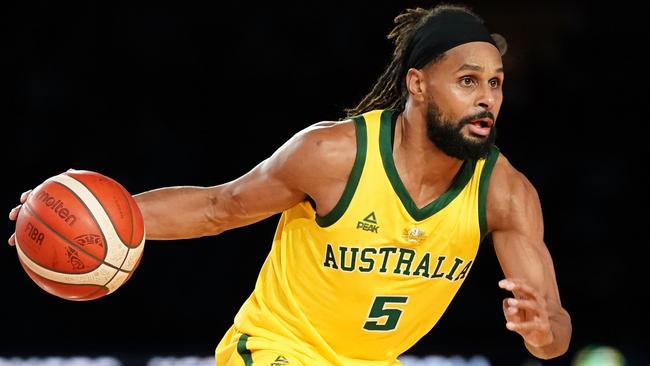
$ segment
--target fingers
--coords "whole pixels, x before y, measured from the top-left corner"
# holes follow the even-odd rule
[[[14,221],[18,218],[19,213],[23,203],[24,204],[32,191],[31,189],[27,191],[26,191],[21,194],[20,199],[21,204],[15,207],[10,211],[8,216],[10,220]],[[8,241],[8,245],[15,246],[16,242],[15,235],[15,233],[10,236],[10,237]]]
[[[508,298],[503,300],[503,309],[504,315],[507,321],[518,321],[516,322],[522,321],[522,313],[520,313],[518,308],[515,306],[511,306],[508,301],[509,300]]]
[[[32,191],[31,189],[27,191],[26,191],[21,194],[20,201],[21,203],[25,203],[25,202],[29,196],[29,195]]]
[[[539,295],[538,291],[533,288],[526,282],[522,280],[508,278],[499,282],[499,286],[515,294],[515,298],[507,298],[503,300],[503,309],[506,320],[510,323],[513,322],[519,323],[536,319],[538,320],[547,321],[548,317],[546,299]]]
[[[9,215],[9,219],[13,221],[17,220],[18,214],[22,205],[18,205],[10,211]],[[8,241],[8,244],[12,246],[16,245],[15,244],[15,233],[11,235]]]
[[[506,329],[517,333],[523,337],[526,343],[536,347],[542,347],[552,343],[554,337],[552,332],[547,308],[548,306],[547,299],[539,291],[534,288],[525,280],[519,279],[507,278],[499,282],[499,287],[512,292],[516,296],[513,298],[507,298],[503,300],[503,309],[506,319]]]
[[[22,205],[18,205],[10,211],[9,215],[9,219],[13,221],[15,221],[17,218],[19,212]]]
[[[534,288],[529,285],[526,281],[519,279],[506,278],[506,279],[499,281],[499,287],[512,292],[519,298],[538,298],[538,291]]]
[[[536,347],[543,347],[552,343],[554,338],[549,321],[543,321],[536,319],[532,321],[520,322],[508,321],[506,324],[506,328],[521,335],[524,339],[526,343]]]
[[[518,322],[508,321],[505,326],[510,330],[520,333],[524,333],[537,332],[543,333],[550,332],[550,323],[548,322],[535,320],[531,321],[523,322]]]
[[[508,309],[525,310],[533,312],[537,314],[543,315],[544,310],[544,306],[539,301],[535,300],[518,299],[512,298],[508,298],[503,301],[507,304]]]

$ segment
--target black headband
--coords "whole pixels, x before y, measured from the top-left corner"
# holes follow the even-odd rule
[[[473,15],[463,11],[457,10],[446,10],[432,17],[416,31],[407,49],[406,65],[406,69],[413,68],[419,69],[425,66],[432,60],[452,48],[465,43],[480,41],[489,43],[495,46],[504,55],[505,38],[502,45],[497,45],[497,43],[480,20]]]

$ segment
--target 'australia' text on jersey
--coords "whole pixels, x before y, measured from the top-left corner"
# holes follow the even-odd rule
[[[460,257],[448,258],[443,255],[433,255],[429,252],[419,253],[414,249],[392,246],[370,247],[359,247],[338,245],[337,251],[332,244],[327,242],[323,266],[346,272],[352,272],[356,271],[364,273],[370,272],[399,274],[407,276],[419,276],[434,279],[445,279],[451,281],[456,281],[465,278],[474,260],[467,261]]]

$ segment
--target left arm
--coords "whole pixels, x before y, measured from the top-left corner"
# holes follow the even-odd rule
[[[547,359],[562,355],[567,351],[572,331],[571,321],[568,312],[562,307],[552,259],[543,239],[543,221],[541,207],[537,192],[525,176],[512,167],[505,157],[500,156],[495,166],[488,190],[487,207],[488,223],[497,257],[506,278],[499,283],[500,287],[512,292],[515,296],[503,300],[503,309],[506,320],[506,327],[522,336],[528,350],[538,358]]]

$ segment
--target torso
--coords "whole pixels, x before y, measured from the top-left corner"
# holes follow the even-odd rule
[[[351,158],[345,144],[333,143],[327,151],[337,157],[353,161],[344,178],[338,178],[335,171],[317,172],[331,185],[322,184],[307,193],[316,201],[317,213],[309,203],[304,202],[286,211],[280,221],[272,249],[261,271],[255,291],[237,315],[235,325],[240,331],[257,336],[273,336],[269,340],[304,350],[315,359],[326,359],[329,364],[358,364],[359,360],[392,360],[411,346],[435,324],[468,274],[485,230],[484,203],[488,176],[497,154],[487,161],[465,162],[447,190],[422,206],[414,201],[397,171],[391,148],[390,112],[375,111],[352,123],[346,121],[337,127],[343,132],[355,129],[354,140],[354,154]]]

